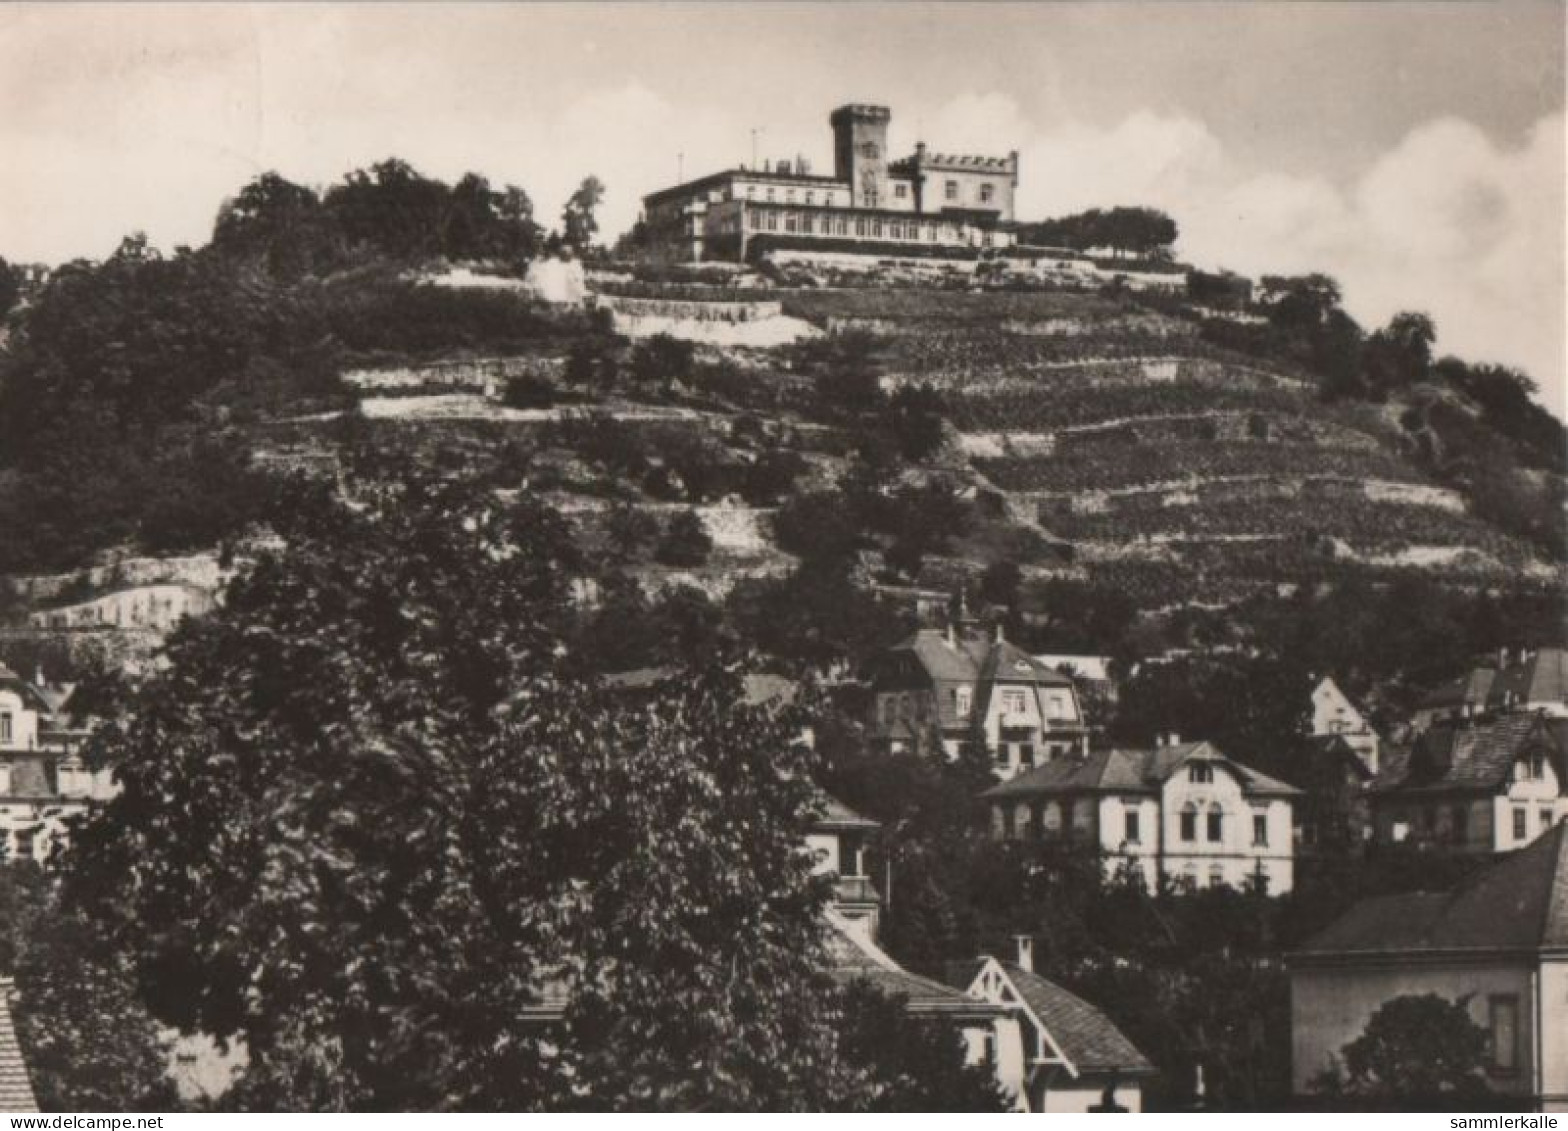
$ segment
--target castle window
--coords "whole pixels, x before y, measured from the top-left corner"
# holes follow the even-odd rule
[[[993,185],[989,183],[984,183],[980,186],[979,195],[981,203],[989,203],[993,200],[994,190]]]
[[[815,192],[808,190],[805,194],[805,203],[810,204],[815,204]]]
[[[766,197],[769,202],[775,200],[776,195],[776,191],[773,186],[769,186],[766,190]]]
[[[756,185],[748,185],[746,189],[746,195],[748,199],[754,199],[756,194]]]
[[[958,199],[958,182],[951,180],[944,181],[944,199],[950,201],[954,201]]]
[[[867,233],[867,225],[865,219],[857,219],[855,222],[855,235],[864,237]]]
[[[794,202],[796,197],[795,190],[791,189],[786,191],[786,201],[790,203]]]
[[[813,230],[813,223],[812,218],[808,215],[803,215],[800,219],[800,231],[806,234],[812,234]]]

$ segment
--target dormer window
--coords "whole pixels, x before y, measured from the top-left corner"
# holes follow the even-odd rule
[[[1021,715],[1025,713],[1026,707],[1026,697],[1024,691],[1020,689],[1007,689],[1002,692],[1001,699],[1003,713],[1009,715]]]
[[[1212,764],[1207,762],[1194,762],[1188,766],[1188,779],[1190,784],[1212,784],[1214,780],[1214,773]]]

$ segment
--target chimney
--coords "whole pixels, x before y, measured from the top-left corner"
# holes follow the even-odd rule
[[[1497,664],[1499,672],[1507,667],[1508,653],[1508,649],[1505,647],[1498,649],[1498,660]]]
[[[1005,643],[1003,626],[999,621],[995,627],[995,643],[1000,644]]]
[[[1181,735],[1177,732],[1170,732],[1167,736],[1167,745],[1173,747],[1180,745],[1181,741]]]
[[[949,617],[946,627],[946,638],[947,644],[951,647],[956,647],[957,642],[955,628],[953,619]]]
[[[1015,938],[1017,949],[1017,966],[1027,972],[1034,973],[1033,954],[1033,940],[1031,936],[1018,934]]]

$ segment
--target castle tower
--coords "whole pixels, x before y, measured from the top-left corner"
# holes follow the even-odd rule
[[[888,197],[887,174],[887,130],[891,115],[887,107],[862,104],[848,104],[835,109],[829,119],[834,132],[835,177],[851,184],[853,206],[859,208],[886,207]]]

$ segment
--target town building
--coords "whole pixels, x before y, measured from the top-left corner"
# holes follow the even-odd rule
[[[1422,699],[1412,717],[1412,727],[1422,731],[1437,723],[1509,713],[1543,713],[1556,717],[1568,716],[1568,649],[1556,647],[1510,653],[1508,649],[1473,665],[1469,671]]]
[[[1152,1064],[1100,1009],[1033,971],[1033,940],[1020,936],[1016,963],[985,956],[968,965],[959,978],[969,996],[1004,1007],[1017,1023],[1023,1046],[1016,1072],[1008,1071],[1003,1079],[1012,1094],[1021,1097],[1024,1111],[1086,1113],[1110,1099],[1129,1112],[1142,1111],[1142,1085],[1157,1072]]]
[[[1371,775],[1377,774],[1381,739],[1362,711],[1340,688],[1332,677],[1324,676],[1311,692],[1311,735],[1315,737],[1338,736],[1360,757]]]
[[[16,1114],[37,1113],[39,1109],[27,1066],[17,1037],[11,1010],[12,982],[10,978],[0,978],[0,1112]]]
[[[1308,1093],[1319,1074],[1333,1067],[1344,1046],[1361,1035],[1374,1012],[1389,1000],[1406,995],[1434,994],[1463,1003],[1488,1036],[1488,1082],[1494,1091],[1531,1102],[1541,1111],[1568,1111],[1568,826],[1560,825],[1525,848],[1493,864],[1450,893],[1417,892],[1375,898],[1361,903],[1286,958],[1291,987],[1292,1077],[1297,1094]]]
[[[1303,791],[1296,805],[1299,856],[1337,856],[1360,852],[1372,838],[1371,790],[1375,779],[1362,752],[1352,747],[1344,734],[1324,734],[1308,739],[1301,766],[1292,768],[1293,783]]]
[[[1107,749],[1057,760],[995,786],[982,795],[990,807],[992,833],[998,840],[1073,841],[1098,849],[1109,875],[1131,868],[1151,890],[1162,880],[1189,883],[1196,887],[1257,885],[1273,895],[1290,891],[1294,880],[1293,810],[1300,790],[1238,763],[1208,742],[1183,742],[1174,734],[1153,749]]]
[[[998,774],[1006,779],[1066,755],[1086,752],[1089,731],[1073,680],[1006,641],[1000,627],[988,634],[964,617],[944,630],[923,629],[873,659],[866,670],[874,701],[869,730],[874,743],[888,752],[911,752],[956,758],[967,741],[983,743]]]
[[[49,629],[150,629],[161,633],[171,631],[183,618],[205,614],[217,603],[212,591],[179,581],[120,589],[83,602],[39,610],[30,614],[29,622],[33,627]]]
[[[850,104],[832,111],[834,167],[832,175],[815,174],[804,160],[764,163],[762,167],[728,169],[649,194],[643,200],[644,250],[650,258],[663,261],[745,260],[762,248],[810,247],[826,250],[869,247],[920,254],[956,252],[1011,245],[1019,156],[986,157],[932,153],[919,143],[910,156],[890,161],[887,137],[892,112],[883,106]]]
[[[1568,817],[1568,800],[1564,786],[1568,779],[1568,720],[1544,715],[1510,714],[1489,721],[1449,720],[1429,727],[1405,747],[1390,747],[1370,794],[1375,842],[1468,853],[1508,852],[1526,845]]]
[[[116,792],[111,769],[90,767],[82,760],[81,748],[86,731],[80,720],[72,718],[68,697],[55,698],[0,663],[0,860],[46,861],[56,844],[66,841],[70,819]]]

